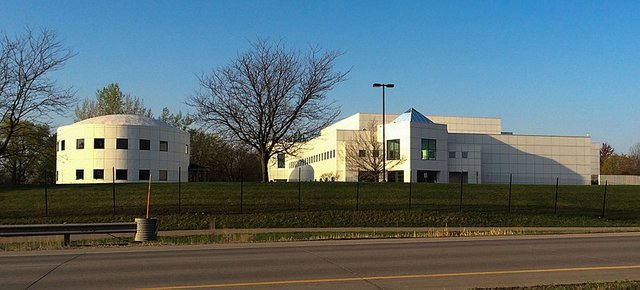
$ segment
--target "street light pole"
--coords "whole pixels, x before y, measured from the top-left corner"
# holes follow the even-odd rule
[[[385,88],[393,88],[395,84],[386,84],[374,83],[373,86],[375,88],[382,87],[382,125],[383,149],[383,153],[382,157],[383,161],[383,182],[386,182],[386,144],[385,127],[386,123],[385,112]]]

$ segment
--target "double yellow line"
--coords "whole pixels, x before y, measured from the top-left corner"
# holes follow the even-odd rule
[[[540,269],[511,270],[497,271],[471,272],[451,273],[429,274],[398,275],[382,276],[358,277],[331,278],[323,279],[292,280],[253,282],[228,283],[180,286],[159,287],[151,288],[143,288],[146,289],[168,290],[181,289],[219,288],[232,287],[272,286],[281,285],[306,284],[361,281],[370,280],[416,279],[443,278],[451,277],[472,276],[484,276],[493,275],[516,274],[544,273],[563,272],[589,271],[612,270],[621,270],[640,269],[640,265],[630,265],[626,266],[611,266],[589,267],[562,268]]]

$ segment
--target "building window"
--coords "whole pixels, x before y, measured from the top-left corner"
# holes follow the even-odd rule
[[[379,157],[379,150],[373,150],[372,152],[372,156],[375,158]]]
[[[59,171],[56,171],[56,183],[59,179]]]
[[[139,144],[139,150],[150,150],[150,140],[142,139],[140,139]]]
[[[65,150],[65,140],[63,140],[61,141],[60,150],[63,151]]]
[[[387,143],[387,160],[399,160],[400,158],[400,142],[399,138],[394,140],[388,140]]]
[[[185,154],[189,154],[189,145],[185,145]]]
[[[139,180],[149,180],[150,174],[150,170],[139,170]]]
[[[454,151],[450,151],[449,154],[449,158],[456,158],[456,152]]]
[[[105,147],[105,143],[104,138],[94,138],[94,149],[104,149]]]
[[[84,170],[82,169],[77,169],[76,172],[76,180],[83,180],[84,178]]]
[[[167,170],[159,170],[159,180],[162,181],[166,181],[168,180],[167,175],[168,177]]]
[[[159,151],[168,151],[168,141],[160,141],[159,146]]]
[[[461,152],[462,154],[461,153],[461,158],[465,159],[468,158],[468,152]]]
[[[55,148],[56,152],[59,151],[59,143],[61,142],[56,142],[56,146],[55,144],[56,147]]]
[[[118,180],[127,180],[127,170],[125,169],[116,169],[116,175],[115,179]]]
[[[282,153],[278,153],[277,156],[277,168],[285,168],[285,154]]]
[[[421,142],[421,159],[424,160],[436,160],[436,140],[434,139],[422,139]]]
[[[77,139],[76,142],[76,149],[84,149],[84,145],[85,145],[84,139]]]
[[[93,179],[97,179],[101,180],[104,179],[104,170],[102,169],[94,169],[93,172]]]
[[[122,138],[117,138],[116,141],[116,149],[128,149],[128,139]]]
[[[361,157],[366,157],[366,151],[364,150],[359,150],[359,152],[358,156]]]

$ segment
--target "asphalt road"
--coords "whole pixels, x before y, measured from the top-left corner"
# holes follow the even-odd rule
[[[254,289],[407,289],[518,286],[632,279],[640,280],[640,233],[476,238],[340,241],[170,247],[71,250],[38,252],[0,252],[0,284],[2,289],[101,289],[159,288],[172,289],[215,288]]]

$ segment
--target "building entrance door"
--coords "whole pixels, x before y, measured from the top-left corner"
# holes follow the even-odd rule
[[[436,183],[438,182],[438,178],[439,172],[440,171],[417,170],[417,182]]]

